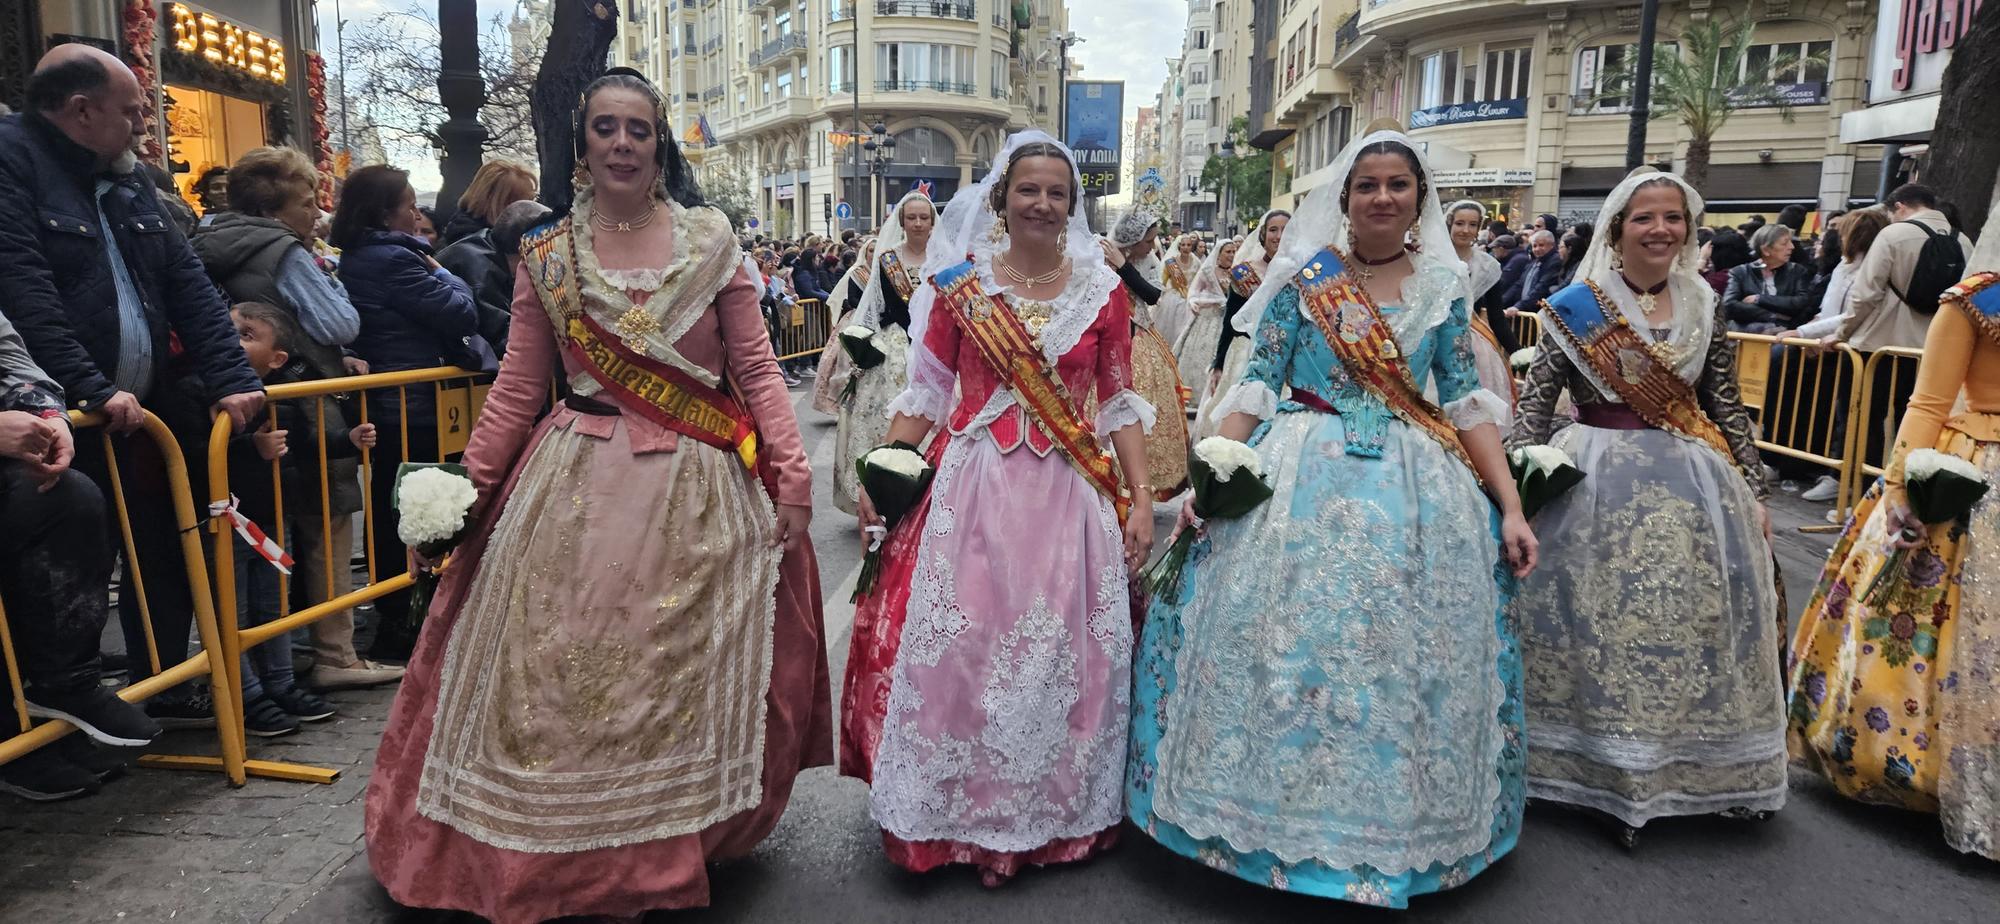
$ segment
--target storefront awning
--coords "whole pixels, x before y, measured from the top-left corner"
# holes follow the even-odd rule
[[[1846,113],[1841,117],[1840,142],[1848,144],[1919,141],[1929,140],[1938,115],[1940,95],[1931,95],[1899,100]]]

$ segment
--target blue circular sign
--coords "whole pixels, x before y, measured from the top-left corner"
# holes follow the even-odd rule
[[[847,220],[853,218],[853,211],[851,206],[847,203],[843,201],[835,206],[835,216],[842,220]]]

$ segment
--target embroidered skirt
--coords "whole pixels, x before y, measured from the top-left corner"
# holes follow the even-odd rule
[[[1586,474],[1584,481],[1539,513],[1534,523],[1542,557],[1512,605],[1525,659],[1529,796],[1601,810],[1635,827],[1661,816],[1713,813],[1732,808],[1775,810],[1784,804],[1787,783],[1772,558],[1759,524],[1757,498],[1730,461],[1709,447],[1657,429],[1607,429],[1580,424],[1565,429],[1553,440]]]
[[[877,367],[863,370],[847,364],[847,376],[858,378],[854,395],[840,406],[833,464],[833,503],[842,513],[855,514],[859,493],[859,483],[854,463],[858,458],[885,442],[890,423],[886,410],[890,402],[906,388],[909,339],[902,327],[891,325],[876,337],[886,359]]]

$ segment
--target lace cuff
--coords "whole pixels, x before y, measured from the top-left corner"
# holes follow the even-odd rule
[[[1492,423],[1504,433],[1510,426],[1511,412],[1505,401],[1492,392],[1482,388],[1473,391],[1443,407],[1445,414],[1455,428],[1462,431],[1471,429],[1483,424]]]
[[[951,408],[951,396],[949,392],[933,389],[913,379],[909,387],[890,402],[885,411],[885,417],[893,418],[898,414],[929,419],[934,425],[947,421]]]
[[[1096,432],[1099,437],[1106,438],[1123,427],[1136,423],[1140,425],[1143,431],[1150,433],[1156,421],[1156,410],[1152,405],[1130,389],[1122,390],[1102,403],[1096,422]]]
[[[1261,381],[1245,380],[1230,389],[1212,411],[1212,419],[1218,422],[1235,413],[1246,413],[1267,421],[1275,416],[1279,397],[1270,387]]]

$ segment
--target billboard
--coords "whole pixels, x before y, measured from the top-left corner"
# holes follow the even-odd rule
[[[1067,84],[1064,111],[1063,139],[1076,155],[1084,186],[1083,193],[1088,196],[1116,195],[1120,190],[1119,176],[1122,156],[1124,83],[1120,81],[1072,81]]]

